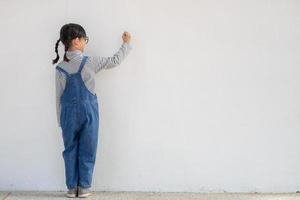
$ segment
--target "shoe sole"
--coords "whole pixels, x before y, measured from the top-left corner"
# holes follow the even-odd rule
[[[88,193],[84,194],[78,195],[79,198],[85,198],[93,194],[91,193]]]

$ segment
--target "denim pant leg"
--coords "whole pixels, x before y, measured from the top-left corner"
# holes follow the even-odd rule
[[[78,183],[78,143],[78,135],[76,131],[76,118],[74,114],[75,113],[75,109],[71,107],[66,107],[62,112],[61,125],[64,144],[65,149],[62,153],[64,159],[65,169],[66,184],[68,189],[70,189],[76,187]]]
[[[99,118],[98,111],[98,106],[97,102],[92,102],[84,105],[85,118],[84,123],[79,133],[78,165],[79,167],[79,181],[78,186],[85,188],[91,187],[94,168],[96,157],[97,148],[98,140]]]

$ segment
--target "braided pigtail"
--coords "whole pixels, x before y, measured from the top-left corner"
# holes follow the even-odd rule
[[[65,45],[65,50],[64,57],[64,61],[69,62],[69,60],[66,55],[66,53],[68,49],[68,45],[69,44]]]
[[[55,59],[52,60],[52,64],[54,64],[58,62],[59,58],[58,49],[58,47],[60,40],[59,38],[56,43],[55,48],[56,55],[57,55]]]

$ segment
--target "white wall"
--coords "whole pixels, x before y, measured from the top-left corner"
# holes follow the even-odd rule
[[[249,192],[294,192],[300,189],[300,56],[300,1],[294,0],[181,0],[160,0],[144,1],[132,0],[90,1],[32,0],[28,1],[2,0],[0,4],[1,71],[0,76],[1,102],[0,111],[0,190],[66,190],[62,155],[63,147],[61,132],[56,123],[55,106],[54,67],[50,61],[55,57],[54,48],[62,24],[70,22],[80,23],[86,30],[90,40],[85,53],[89,55],[112,56],[121,45],[123,30],[132,33],[132,52],[121,65],[116,68],[100,72],[97,78],[97,91],[100,102],[100,127],[98,152],[93,181],[93,190],[128,191]]]

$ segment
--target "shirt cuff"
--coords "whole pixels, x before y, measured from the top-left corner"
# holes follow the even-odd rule
[[[132,49],[132,45],[129,43],[125,42],[124,41],[122,45],[126,47],[131,50]]]

